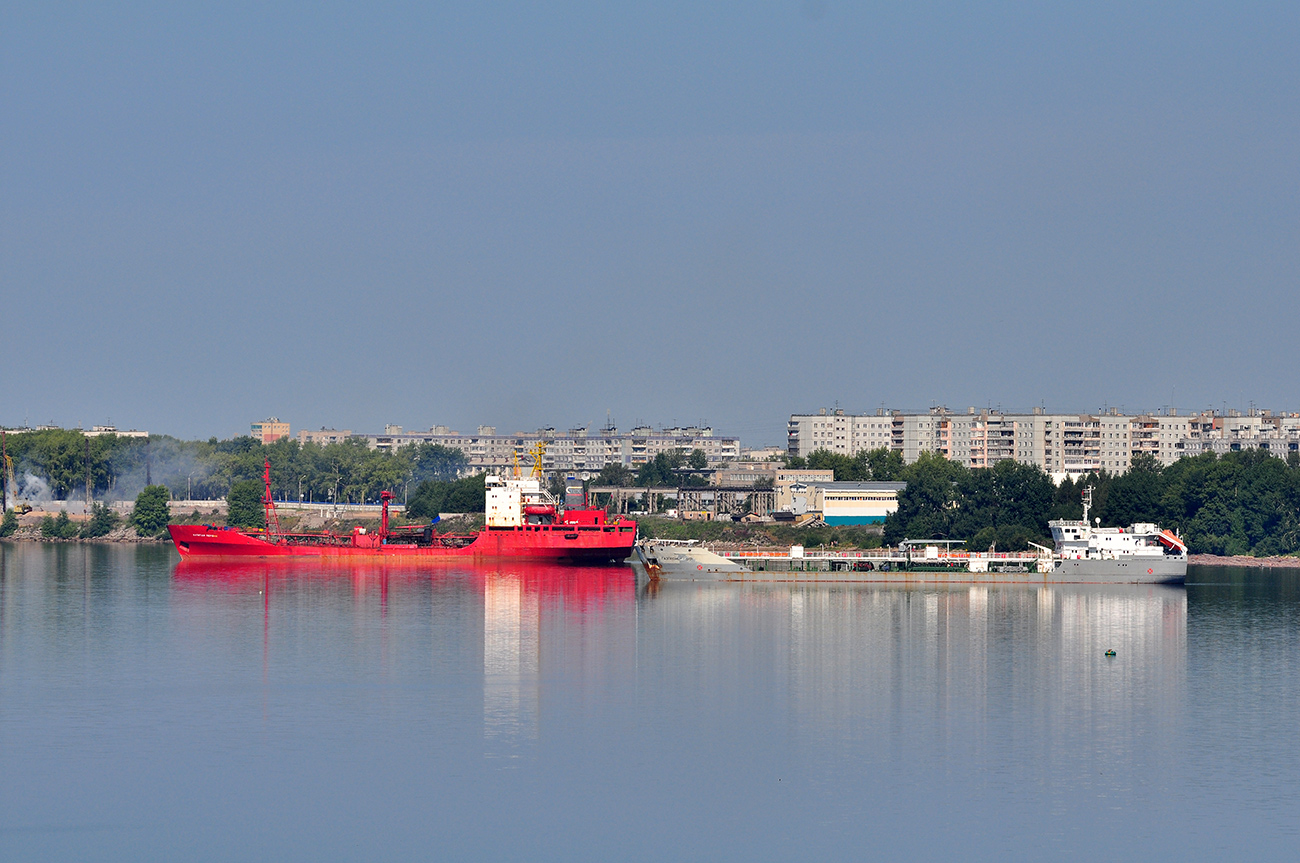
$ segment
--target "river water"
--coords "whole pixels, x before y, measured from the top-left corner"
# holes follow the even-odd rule
[[[1187,588],[964,587],[637,585],[631,570],[528,567],[407,569],[180,566],[170,548],[0,543],[0,860],[603,860],[1296,859],[1300,850],[1300,571],[1192,568]]]

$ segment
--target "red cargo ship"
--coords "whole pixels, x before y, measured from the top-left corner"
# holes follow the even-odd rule
[[[622,561],[629,557],[636,539],[636,523],[625,518],[608,519],[604,510],[585,506],[578,488],[574,507],[562,508],[542,489],[539,473],[527,478],[486,477],[486,527],[472,535],[435,534],[433,523],[389,529],[390,492],[383,491],[381,523],[378,533],[355,527],[350,534],[281,532],[271,492],[269,460],[264,471],[266,529],[253,529],[189,525],[168,525],[168,530],[182,558],[220,558],[237,559],[299,557],[322,558],[368,558],[396,562],[465,559],[473,560],[516,559],[592,564]]]

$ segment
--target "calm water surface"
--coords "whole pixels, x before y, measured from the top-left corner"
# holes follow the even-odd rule
[[[1300,839],[1300,571],[1193,569],[1188,588],[935,588],[636,585],[632,571],[516,567],[422,571],[365,567],[336,570],[178,566],[170,549],[0,544],[0,860],[648,859],[1297,859]]]

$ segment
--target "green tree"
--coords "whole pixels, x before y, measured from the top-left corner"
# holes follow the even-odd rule
[[[702,470],[708,468],[708,461],[706,453],[701,449],[696,448],[689,454],[688,463],[689,467],[695,470]]]
[[[675,486],[679,483],[676,471],[682,464],[684,460],[680,451],[675,449],[659,453],[651,460],[642,465],[637,474],[636,484],[645,487],[654,487]]]
[[[136,499],[131,521],[141,535],[156,535],[165,528],[169,520],[169,513],[167,505],[169,494],[167,488],[162,485],[148,485],[140,492]]]
[[[857,468],[852,459],[846,455],[835,453],[826,449],[818,449],[809,454],[807,461],[807,468],[813,470],[833,470],[835,481],[849,481],[858,479],[856,474]]]
[[[78,526],[70,520],[66,510],[61,510],[57,517],[45,516],[41,523],[41,533],[43,537],[53,539],[70,539],[76,537],[78,532]]]
[[[1161,465],[1155,457],[1147,452],[1133,458],[1129,471],[1110,480],[1104,507],[1098,508],[1098,515],[1105,524],[1112,526],[1125,526],[1138,522],[1154,522],[1159,520],[1163,487]]]
[[[239,527],[265,528],[265,510],[263,506],[264,485],[256,480],[239,480],[232,484],[226,498],[227,502],[227,525]]]
[[[1048,532],[1046,517],[1053,506],[1054,488],[1049,477],[1039,468],[1007,459],[999,462],[990,468],[964,471],[957,478],[953,535],[959,538],[972,538],[985,529],[992,528],[999,546],[1008,550],[1025,549],[1027,541],[1045,542]]]
[[[14,533],[19,526],[19,521],[15,512],[11,509],[4,512],[3,519],[0,523],[0,537],[6,537]]]
[[[956,490],[958,481],[967,470],[964,466],[948,460],[937,453],[923,452],[917,462],[908,466],[902,475],[908,486],[899,493],[898,510],[887,517],[885,525],[885,541],[894,545],[906,538],[922,539],[951,537],[956,506]]]
[[[622,464],[614,463],[605,465],[593,481],[593,485],[604,486],[615,486],[622,487],[632,485],[636,477],[634,473]]]
[[[447,447],[439,444],[421,443],[414,446],[404,447],[398,452],[408,460],[411,467],[411,478],[416,483],[431,480],[450,481],[459,478],[469,467],[468,458],[461,450]]]
[[[904,465],[901,454],[884,447],[871,450],[861,450],[852,457],[824,449],[819,449],[811,453],[803,466],[809,469],[832,470],[836,481],[893,481],[902,475]]]
[[[405,511],[408,516],[415,518],[432,518],[442,513],[483,513],[486,507],[485,474],[479,474],[450,482],[432,481],[423,482],[412,492]]]
[[[91,516],[82,526],[79,535],[83,538],[92,538],[105,536],[109,533],[118,525],[120,518],[114,510],[103,504],[94,504]]]
[[[885,447],[882,447],[866,451],[866,460],[869,471],[867,478],[876,481],[896,481],[903,475],[904,465],[902,453]]]

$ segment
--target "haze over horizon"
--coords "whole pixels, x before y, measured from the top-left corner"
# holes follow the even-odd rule
[[[0,425],[113,423],[192,439],[248,433],[248,423],[275,414],[297,429],[496,425],[500,431],[604,424],[708,424],[749,444],[782,443],[788,414],[839,405],[849,411],[1003,406],[1008,410],[1299,408],[1297,326],[1300,309],[1300,7],[1287,3],[904,7],[806,0],[766,4],[659,4],[646,9],[566,3],[540,10],[499,3],[357,7],[8,4],[0,17],[0,328]]]

